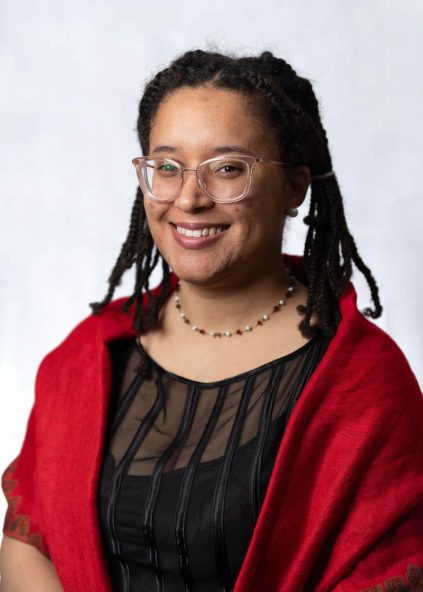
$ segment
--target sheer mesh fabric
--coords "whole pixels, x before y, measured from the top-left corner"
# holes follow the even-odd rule
[[[286,423],[301,392],[327,347],[328,341],[318,336],[293,353],[228,379],[206,383],[189,380],[165,370],[152,360],[152,377],[147,379],[133,371],[139,360],[139,347],[135,339],[110,343],[113,373],[113,392],[99,488],[100,522],[114,587],[117,592],[151,591],[182,592],[190,591],[209,592],[232,590],[247,550],[262,504]]]

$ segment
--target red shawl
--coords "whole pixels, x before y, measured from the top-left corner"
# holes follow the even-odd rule
[[[294,408],[280,445],[267,492],[234,592],[381,592],[391,590],[423,591],[423,397],[404,355],[390,337],[358,312],[354,288],[350,283],[339,300],[342,318],[337,333]],[[65,592],[112,592],[99,526],[97,490],[111,384],[111,365],[107,342],[136,336],[131,327],[133,312],[128,316],[120,310],[121,298],[111,302],[100,316],[89,315],[51,352],[41,362],[36,375],[35,396],[21,452],[2,474],[2,485],[8,504],[3,533],[36,546],[53,561]],[[305,281],[300,259],[286,256],[286,261],[299,278]],[[172,289],[178,280],[172,275]]]

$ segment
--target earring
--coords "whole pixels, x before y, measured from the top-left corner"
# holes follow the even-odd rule
[[[298,209],[294,207],[290,209],[289,209],[287,213],[289,217],[296,217],[298,214]]]

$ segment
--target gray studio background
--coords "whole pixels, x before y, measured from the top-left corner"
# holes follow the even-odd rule
[[[423,4],[417,0],[285,1],[150,2],[131,0],[110,1],[0,1],[1,132],[0,137],[1,255],[0,352],[1,356],[0,435],[0,472],[19,452],[33,399],[35,372],[43,356],[59,344],[78,322],[90,313],[88,303],[103,298],[107,289],[106,280],[126,235],[136,184],[131,158],[140,154],[134,131],[138,102],[145,81],[179,52],[198,47],[254,53],[267,49],[288,60],[301,75],[311,78],[319,99],[349,222],[366,263],[372,268],[380,287],[385,312],[377,324],[389,333],[402,348],[420,381],[423,374],[421,316],[421,222],[422,204],[421,143],[422,132],[421,105],[423,98],[419,38],[423,23]],[[289,225],[284,250],[290,253],[302,253],[308,201]],[[361,308],[369,303],[369,293],[359,274],[355,279]],[[130,294],[134,275],[131,269],[114,297]],[[0,491],[0,523],[6,505]]]

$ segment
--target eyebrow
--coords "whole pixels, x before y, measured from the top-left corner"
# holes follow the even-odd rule
[[[253,154],[251,151],[241,146],[233,145],[229,145],[225,146],[218,146],[211,149],[211,152],[218,154],[237,153],[243,153],[251,155]],[[152,153],[163,152],[167,152],[176,153],[178,150],[178,148],[173,146],[167,145],[158,145],[153,149]]]

